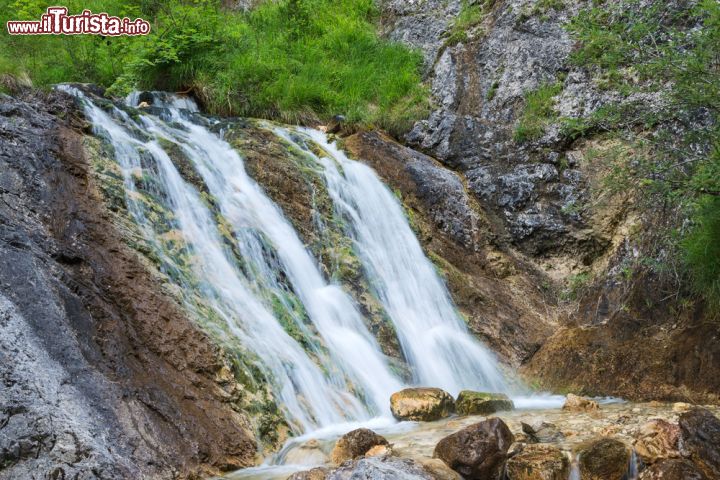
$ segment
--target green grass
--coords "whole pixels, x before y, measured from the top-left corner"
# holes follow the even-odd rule
[[[539,139],[544,133],[547,126],[558,116],[554,109],[554,97],[561,93],[563,86],[559,81],[555,83],[546,84],[534,91],[527,93],[525,99],[525,109],[516,127],[514,135],[515,140],[519,142],[525,142]]]
[[[226,115],[251,116],[294,122],[326,121],[336,114],[344,114],[351,123],[385,128],[396,134],[406,131],[412,123],[428,112],[428,95],[420,79],[421,53],[379,38],[376,31],[377,11],[372,0],[282,0],[266,3],[246,14],[223,10],[218,0],[197,0],[184,3],[140,0],[100,2],[71,0],[68,5],[72,14],[84,8],[153,19],[153,33],[146,37],[104,39],[90,36],[64,37],[0,37],[0,68],[27,72],[38,87],[66,81],[94,82],[110,88],[111,93],[121,95],[134,88],[150,88],[180,91],[193,90],[211,112]],[[12,18],[37,18],[45,5],[34,0],[0,1],[3,21]]]
[[[466,41],[468,31],[482,22],[485,15],[485,3],[492,3],[490,2],[482,2],[467,0],[462,0],[461,9],[453,23],[452,27],[447,34],[445,45],[450,46]]]

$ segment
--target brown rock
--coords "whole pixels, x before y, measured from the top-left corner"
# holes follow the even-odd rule
[[[510,458],[506,465],[506,475],[508,480],[567,480],[569,473],[569,461],[566,455],[556,447],[549,445],[535,444],[533,445],[527,445],[516,455]]]
[[[331,454],[331,463],[338,465],[349,460],[364,456],[371,448],[380,445],[388,445],[387,440],[383,437],[370,430],[365,428],[361,428],[352,431],[342,436],[336,443]]]
[[[443,439],[435,446],[434,457],[441,459],[451,468],[462,475],[467,480],[495,480],[501,478],[504,463],[507,458],[507,452],[513,441],[513,435],[505,423],[500,418],[492,418],[467,427]]]
[[[642,471],[638,480],[709,480],[694,464],[684,459],[667,459],[654,464]]]
[[[565,437],[555,424],[540,421],[542,422],[537,422],[531,425],[523,422],[521,422],[522,430],[528,437],[528,443],[551,443],[561,441]]]
[[[599,410],[599,404],[596,402],[588,398],[579,396],[572,394],[568,394],[565,403],[562,408],[563,410],[577,412],[587,412]]]
[[[310,471],[297,472],[291,475],[287,480],[325,480],[330,471],[324,467],[319,467],[308,470]]]
[[[513,410],[515,405],[505,394],[477,392],[466,390],[460,392],[455,403],[455,408],[458,414],[463,415],[488,415],[500,411]]]
[[[579,447],[579,463],[582,480],[619,480],[623,479],[628,469],[631,455],[630,449],[623,443],[617,440],[609,438],[599,438],[601,439],[592,440],[584,444]]]
[[[681,432],[681,446],[683,455],[690,458],[709,478],[720,478],[720,420],[709,411],[703,408],[694,408],[680,416],[679,424]]]
[[[421,458],[416,461],[432,476],[434,480],[462,480],[462,477],[441,460],[432,458]]]
[[[454,402],[452,396],[443,390],[436,388],[410,388],[394,393],[391,397],[391,411],[396,418],[401,420],[424,421],[432,421],[447,417],[454,411]]]
[[[679,456],[678,447],[678,442],[680,431],[680,427],[661,419],[655,419],[641,426],[639,430],[633,445],[636,452],[640,459],[647,464],[651,464],[663,459]]]

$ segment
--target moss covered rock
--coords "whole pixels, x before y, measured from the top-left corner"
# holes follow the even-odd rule
[[[458,396],[455,406],[457,413],[461,415],[488,415],[500,411],[512,410],[514,406],[513,402],[506,395],[497,393],[488,393],[463,390]]]

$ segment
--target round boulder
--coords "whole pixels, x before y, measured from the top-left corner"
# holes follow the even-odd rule
[[[419,464],[409,459],[401,459],[396,457],[389,456],[385,457],[372,457],[359,459],[352,462],[348,462],[337,469],[330,472],[325,480],[358,480],[362,479],[383,480],[434,480],[432,476]]]
[[[536,444],[526,445],[520,452],[509,459],[506,465],[506,476],[508,480],[568,480],[570,465],[568,458],[562,451],[555,447],[550,445]]]
[[[461,415],[488,415],[500,411],[512,410],[514,406],[513,402],[505,394],[491,393],[487,393],[465,390],[460,392],[455,403],[456,412]]]
[[[588,398],[579,396],[572,394],[568,394],[565,402],[562,408],[564,410],[574,412],[587,412],[596,411],[600,408],[598,403]]]
[[[361,428],[352,431],[342,436],[336,443],[331,453],[331,463],[338,465],[348,460],[352,460],[363,456],[374,447],[380,445],[387,446],[388,442],[385,438],[366,428]]]
[[[425,421],[435,421],[449,416],[454,410],[454,401],[452,396],[443,390],[438,388],[409,388],[393,394],[390,400],[392,413],[398,420]]]
[[[631,455],[631,451],[623,442],[609,438],[602,438],[589,441],[579,447],[579,465],[582,480],[622,480],[627,472],[629,466]]]
[[[703,408],[693,408],[680,416],[679,423],[682,449],[684,456],[688,457],[710,478],[720,478],[720,420],[708,410]]]
[[[441,459],[451,468],[468,480],[497,480],[501,478],[509,447],[513,442],[513,435],[505,423],[500,418],[492,418],[467,427],[442,439],[436,446],[434,452],[434,457]]]

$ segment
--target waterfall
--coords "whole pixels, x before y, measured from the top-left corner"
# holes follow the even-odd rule
[[[389,415],[388,397],[402,385],[391,372],[375,340],[365,327],[361,316],[353,302],[342,289],[325,281],[316,264],[282,213],[245,172],[242,160],[232,148],[204,126],[189,120],[188,111],[176,108],[177,101],[165,102],[159,96],[153,103],[152,114],[142,114],[134,118],[116,107],[98,106],[76,89],[63,87],[80,98],[96,133],[112,145],[115,158],[122,171],[129,211],[149,242],[157,247],[165,234],[150,218],[157,213],[141,200],[138,186],[149,172],[153,173],[153,197],[162,200],[169,210],[178,235],[174,239],[191,258],[192,279],[181,276],[179,280],[186,298],[201,298],[225,324],[229,333],[258,358],[257,366],[270,381],[281,408],[297,433],[304,432],[348,421],[365,420],[378,415]],[[297,295],[319,339],[307,349],[287,333],[276,317],[271,299],[286,299],[289,294]],[[176,148],[180,149],[201,177],[209,192],[203,192],[182,177],[169,152]],[[215,204],[233,232],[231,248],[209,204]],[[172,267],[178,263],[161,248],[156,248],[164,263]],[[294,314],[298,329],[311,333],[298,314]],[[197,308],[188,299],[190,309]]]
[[[470,334],[455,307],[446,288],[432,264],[425,255],[407,220],[401,204],[370,167],[350,159],[319,131],[308,129],[291,130],[276,128],[276,133],[305,151],[323,166],[328,188],[338,213],[346,220],[348,231],[374,290],[394,324],[407,361],[413,370],[415,383],[442,388],[455,395],[462,389],[471,389],[498,392],[508,391],[505,380],[492,353]],[[326,154],[319,156],[304,143],[314,143]]]
[[[180,298],[206,329],[239,350],[243,363],[258,381],[269,384],[274,398],[296,435],[351,422],[365,422],[376,417],[390,417],[389,396],[404,384],[392,371],[356,302],[339,283],[324,276],[319,265],[277,205],[247,173],[242,157],[213,129],[218,121],[199,115],[193,101],[168,94],[134,94],[128,97],[129,108],[90,96],[71,86],[60,87],[79,98],[97,136],[105,140],[120,171],[127,210],[160,267],[178,288]],[[301,149],[315,165],[359,261],[370,288],[394,326],[407,363],[413,373],[413,384],[441,387],[456,395],[463,388],[491,391],[508,390],[493,355],[469,334],[433,264],[426,258],[405,217],[401,204],[370,168],[348,158],[320,132],[308,129],[286,129],[268,126],[293,149]],[[144,99],[149,100],[150,108],[133,109]]]

